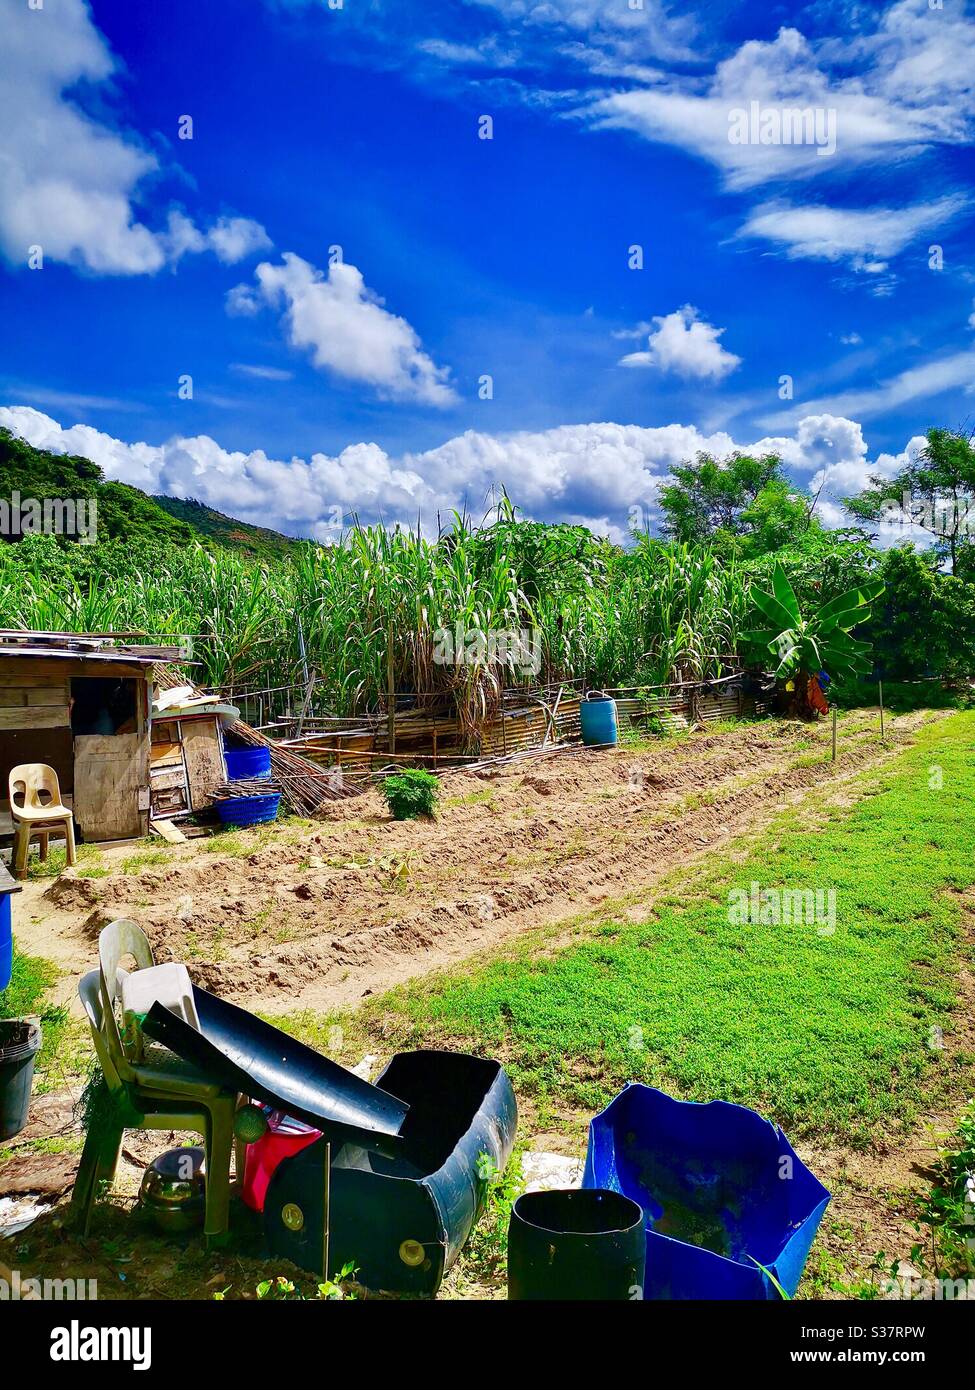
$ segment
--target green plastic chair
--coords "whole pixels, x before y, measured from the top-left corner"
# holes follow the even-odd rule
[[[111,1004],[105,1007],[105,992],[115,998],[100,969],[86,974],[79,983],[79,994],[91,1028],[96,1054],[113,1102],[110,1111],[89,1127],[72,1195],[70,1219],[81,1222],[86,1235],[100,1181],[114,1182],[125,1129],[189,1131],[203,1136],[206,1155],[206,1205],[204,1229],[208,1244],[221,1244],[226,1237],[229,1222],[230,1162],[234,1146],[234,1119],[239,1097],[163,1048],[146,1065],[134,1066],[125,1056]]]

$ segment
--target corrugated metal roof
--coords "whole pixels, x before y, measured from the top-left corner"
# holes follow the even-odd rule
[[[95,637],[78,634],[19,631],[0,631],[0,658],[81,660],[111,664],[123,664],[149,666],[164,662],[186,661],[183,648],[174,646],[120,644],[105,637]]]

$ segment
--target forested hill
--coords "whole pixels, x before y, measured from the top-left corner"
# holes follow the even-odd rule
[[[194,501],[150,496],[134,486],[106,480],[100,466],[85,458],[40,450],[0,427],[0,501],[8,502],[17,493],[21,499],[96,499],[98,539],[137,541],[151,539],[183,544],[195,540],[212,548],[230,549],[247,556],[268,558],[285,554],[299,543],[265,528],[248,525]],[[0,535],[0,540],[17,540],[18,535]]]
[[[284,556],[301,542],[285,536],[273,530],[248,524],[228,516],[193,499],[184,500],[155,494],[150,500],[172,517],[185,522],[203,539],[218,545],[258,557]]]

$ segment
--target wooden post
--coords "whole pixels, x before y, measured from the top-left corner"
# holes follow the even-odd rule
[[[883,691],[882,679],[878,684],[880,711],[880,725],[881,741],[885,741],[885,727],[884,714]]]
[[[307,688],[309,682],[309,670],[307,660],[307,655],[300,614],[296,614],[300,659],[304,678],[304,682]]]
[[[832,761],[836,762],[837,740],[837,712],[835,704],[832,710]]]
[[[396,738],[395,723],[395,697],[393,647],[393,627],[391,621],[388,626],[387,639],[387,686],[388,750],[391,754],[395,753]]]

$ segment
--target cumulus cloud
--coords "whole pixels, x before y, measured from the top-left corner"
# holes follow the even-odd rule
[[[835,262],[847,259],[855,269],[878,273],[887,268],[883,259],[895,256],[920,234],[944,226],[969,204],[964,196],[957,194],[931,202],[900,208],[845,209],[812,205],[794,206],[782,203],[765,204],[754,209],[739,232],[739,236],[758,237],[780,245],[790,259],[811,259]]]
[[[286,252],[277,266],[266,261],[257,266],[254,282],[235,286],[227,296],[227,310],[233,314],[256,314],[263,306],[281,310],[286,339],[294,347],[308,352],[315,366],[350,380],[367,383],[385,398],[408,399],[443,408],[457,399],[449,380],[449,369],[438,367],[422,348],[418,334],[406,320],[386,310],[383,300],[365,285],[363,275],[353,264],[333,262],[327,274],[294,253]]]
[[[655,367],[664,372],[671,372],[687,378],[720,381],[741,364],[742,359],[724,348],[719,341],[725,330],[703,321],[693,306],[685,305],[669,315],[655,317],[649,325],[641,325],[633,332],[642,336],[642,330],[649,329],[646,349],[623,355],[618,365],[633,368]]]
[[[827,493],[841,496],[858,489],[881,460],[871,465],[859,423],[827,414],[802,419],[792,433],[739,442],[723,431],[708,434],[686,424],[645,427],[606,422],[560,426],[551,430],[492,435],[470,430],[430,450],[393,457],[375,443],[354,443],[334,456],[316,452],[309,458],[274,459],[258,448],[249,452],[226,450],[209,436],[176,437],[160,445],[127,443],[83,424],[63,428],[55,419],[29,406],[0,407],[0,423],[41,448],[91,457],[113,479],[133,484],[148,492],[194,498],[243,520],[323,540],[333,539],[354,512],[363,520],[416,525],[418,513],[427,528],[435,527],[437,514],[465,508],[477,518],[501,482],[527,514],[539,519],[581,522],[617,540],[624,540],[632,507],[652,519],[660,486],[675,466],[705,452],[724,459],[736,450],[779,453],[802,486],[808,479],[815,491],[827,471]]]
[[[96,275],[150,275],[189,252],[210,250],[228,264],[271,245],[263,228],[245,218],[225,217],[202,232],[182,213],[173,213],[168,227],[157,231],[144,224],[137,210],[140,184],[160,166],[157,158],[132,133],[123,133],[88,114],[68,94],[78,83],[105,84],[116,70],[115,57],[93,23],[85,0],[63,0],[36,9],[4,0],[0,121],[4,152],[0,164],[0,251],[13,265],[26,265],[31,247],[40,247],[46,259],[67,263]]]

